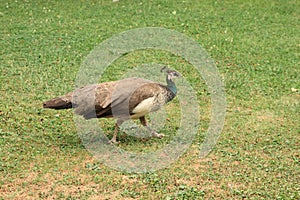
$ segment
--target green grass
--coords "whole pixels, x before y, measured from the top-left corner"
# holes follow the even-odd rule
[[[164,1],[134,1],[122,0],[116,3],[109,1],[17,1],[1,2],[0,13],[1,26],[0,103],[0,198],[7,199],[36,198],[89,199],[300,199],[300,193],[300,136],[299,128],[300,98],[299,92],[293,92],[291,88],[300,89],[299,50],[299,35],[300,5],[299,1],[262,1],[258,0],[248,1]],[[186,153],[175,163],[166,169],[144,174],[132,174],[116,171],[99,162],[86,150],[77,134],[71,111],[42,110],[42,102],[72,90],[80,65],[91,50],[103,41],[120,32],[140,27],[163,27],[175,30],[187,35],[203,46],[215,61],[226,86],[227,102],[227,113],[225,126],[216,146],[211,154],[202,160],[198,159],[199,145],[208,126],[210,114],[210,98],[204,83],[187,62],[176,56],[160,51],[139,51],[126,55],[115,62],[103,76],[103,80],[117,80],[127,70],[145,63],[165,63],[181,71],[186,78],[197,91],[200,106],[201,122],[196,139]],[[137,152],[160,148],[169,141],[178,124],[177,102],[175,101],[166,106],[170,113],[170,120],[162,130],[167,136],[164,140],[154,139],[143,141],[120,133],[120,148]],[[113,131],[113,120],[98,120],[110,138]]]

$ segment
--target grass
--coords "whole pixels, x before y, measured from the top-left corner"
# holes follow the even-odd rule
[[[108,1],[15,1],[1,2],[0,12],[1,28],[0,119],[0,199],[54,199],[234,199],[300,199],[299,181],[300,177],[299,127],[300,93],[290,88],[300,89],[299,62],[299,16],[300,4],[297,0],[283,1],[242,1],[238,0],[230,1],[132,1],[122,0],[116,3]],[[59,111],[41,109],[42,102],[72,90],[80,65],[91,50],[103,41],[120,32],[141,27],[163,27],[176,30],[192,38],[205,48],[215,61],[226,86],[227,102],[227,113],[225,126],[216,146],[211,154],[202,160],[198,158],[199,146],[208,127],[210,100],[205,84],[193,71],[190,65],[181,59],[166,52],[154,51],[140,51],[129,54],[116,61],[103,76],[103,80],[115,80],[122,76],[126,69],[146,63],[156,62],[168,64],[181,71],[192,86],[196,88],[200,106],[201,122],[196,139],[186,153],[175,163],[168,168],[154,172],[141,174],[131,174],[114,170],[97,161],[84,147],[76,131],[72,111]],[[120,148],[137,152],[160,148],[168,142],[177,126],[180,113],[176,111],[176,101],[168,105],[166,109],[170,112],[170,120],[162,130],[167,136],[164,140],[154,139],[143,141],[120,133]],[[113,130],[113,120],[98,120],[110,138]]]

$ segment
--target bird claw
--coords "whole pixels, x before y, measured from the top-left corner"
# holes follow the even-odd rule
[[[152,133],[153,137],[160,138],[162,138],[166,135],[162,134],[159,134],[155,132]]]
[[[121,142],[117,141],[115,140],[117,139],[111,139],[110,141],[109,139],[109,144],[119,144]]]

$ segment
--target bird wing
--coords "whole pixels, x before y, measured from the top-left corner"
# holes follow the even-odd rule
[[[116,116],[126,118],[130,116],[131,112],[136,105],[141,101],[146,98],[147,98],[154,95],[148,93],[144,90],[142,90],[146,85],[151,84],[156,84],[152,81],[140,78],[128,78],[116,82],[116,85],[114,89],[111,94],[111,110],[113,115]]]
[[[133,94],[131,95],[129,103],[129,109],[131,113],[141,102],[142,102],[147,99],[154,97],[154,99],[153,100],[157,99],[159,95],[163,93],[163,88],[157,83],[152,82],[143,85],[135,90]],[[153,103],[155,102],[151,102]]]
[[[74,105],[76,114],[84,116],[86,119],[95,118],[97,113],[102,112],[105,110],[107,111],[108,106],[111,104],[111,91],[115,87],[116,83],[117,82],[104,82],[106,83],[88,85],[77,89],[73,92],[72,104]]]

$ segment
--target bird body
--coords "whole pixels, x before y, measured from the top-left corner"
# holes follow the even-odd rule
[[[167,69],[167,78],[166,76],[167,85],[162,84],[145,79],[139,78],[127,78],[122,80],[89,85],[79,88],[74,91],[47,101],[43,105],[44,108],[59,109],[65,109],[74,108],[76,114],[83,116],[85,119],[98,118],[116,118],[117,120],[114,136],[111,142],[116,142],[116,133],[120,124],[129,119],[140,119],[141,123],[151,131],[153,135],[158,137],[162,134],[158,134],[147,125],[145,118],[147,114],[158,110],[165,104],[173,99],[176,95],[177,90],[175,84],[172,79],[181,75],[176,71]]]

